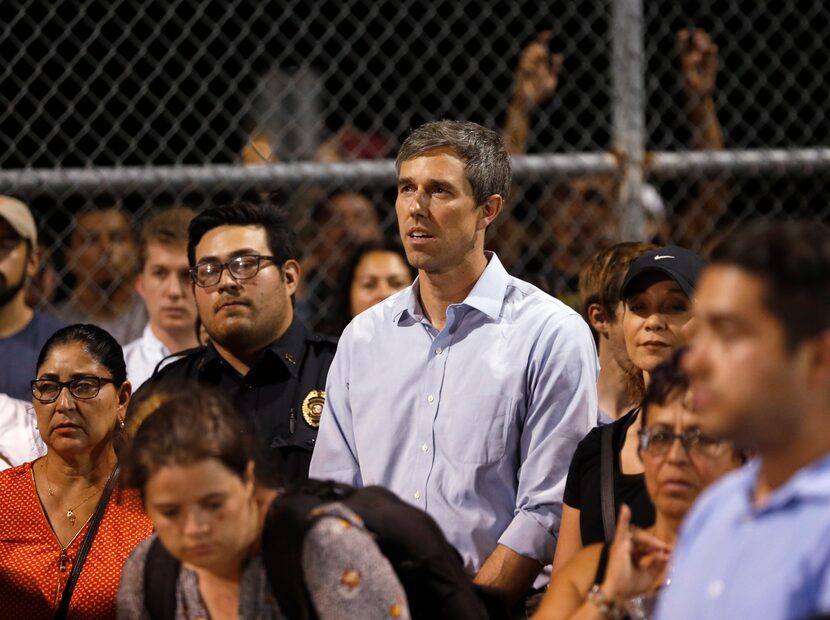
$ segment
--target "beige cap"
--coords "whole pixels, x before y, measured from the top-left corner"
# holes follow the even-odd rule
[[[22,238],[30,241],[33,247],[37,245],[37,228],[33,217],[30,210],[26,204],[19,200],[13,197],[0,195],[0,217],[6,220],[12,227]]]

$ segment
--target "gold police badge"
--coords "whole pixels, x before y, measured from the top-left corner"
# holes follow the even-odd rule
[[[319,426],[325,400],[325,390],[311,390],[302,402],[302,411],[304,419],[312,428],[318,428]]]

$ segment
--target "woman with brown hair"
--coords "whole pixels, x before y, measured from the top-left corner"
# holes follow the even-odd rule
[[[145,508],[155,528],[155,535],[138,546],[125,564],[118,599],[119,619],[173,618],[246,618],[279,619],[291,617],[286,608],[297,601],[278,597],[273,590],[262,545],[267,513],[277,492],[255,479],[254,461],[233,409],[219,394],[203,389],[157,394],[138,408],[138,415],[129,414],[131,427],[137,429],[126,458],[128,484],[141,493]],[[391,566],[355,513],[339,503],[322,506],[307,531],[285,530],[274,533],[280,537],[304,537],[297,569],[318,618],[409,618],[409,610],[405,593]]]

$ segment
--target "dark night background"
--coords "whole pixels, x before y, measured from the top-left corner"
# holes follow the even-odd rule
[[[97,0],[82,3],[35,0],[22,5],[4,2],[4,15],[16,15],[3,34],[3,57],[9,59],[0,80],[7,110],[2,114],[2,168],[236,162],[251,122],[245,108],[260,78],[274,62],[288,68],[308,58],[325,76],[327,129],[334,131],[346,122],[401,139],[411,127],[436,117],[464,117],[493,126],[500,124],[511,88],[511,73],[522,47],[544,28],[554,30],[553,49],[567,54],[558,92],[535,116],[530,151],[594,151],[609,148],[609,3],[587,2],[382,2],[375,0],[340,2],[146,2],[127,5]],[[662,0],[645,2],[648,75],[650,149],[683,149],[688,139],[678,75],[674,31],[694,25],[707,29],[721,48],[717,102],[728,148],[828,145],[828,51],[824,41],[830,33],[830,10],[820,2],[797,1],[776,3],[715,0],[693,4]],[[804,196],[818,208],[824,207],[824,180],[812,179],[744,179],[735,195],[736,211],[776,209],[775,192]],[[56,198],[29,196],[44,210]],[[126,205],[136,211],[144,198],[128,197]],[[668,198],[682,183],[665,183]],[[81,198],[60,196],[68,208]]]

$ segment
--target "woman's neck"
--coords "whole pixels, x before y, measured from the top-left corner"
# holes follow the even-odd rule
[[[69,487],[81,483],[98,486],[101,481],[107,479],[117,463],[117,458],[110,443],[104,448],[96,449],[88,453],[79,454],[69,453],[61,453],[50,449],[44,460],[44,467],[50,482],[63,487]]]

